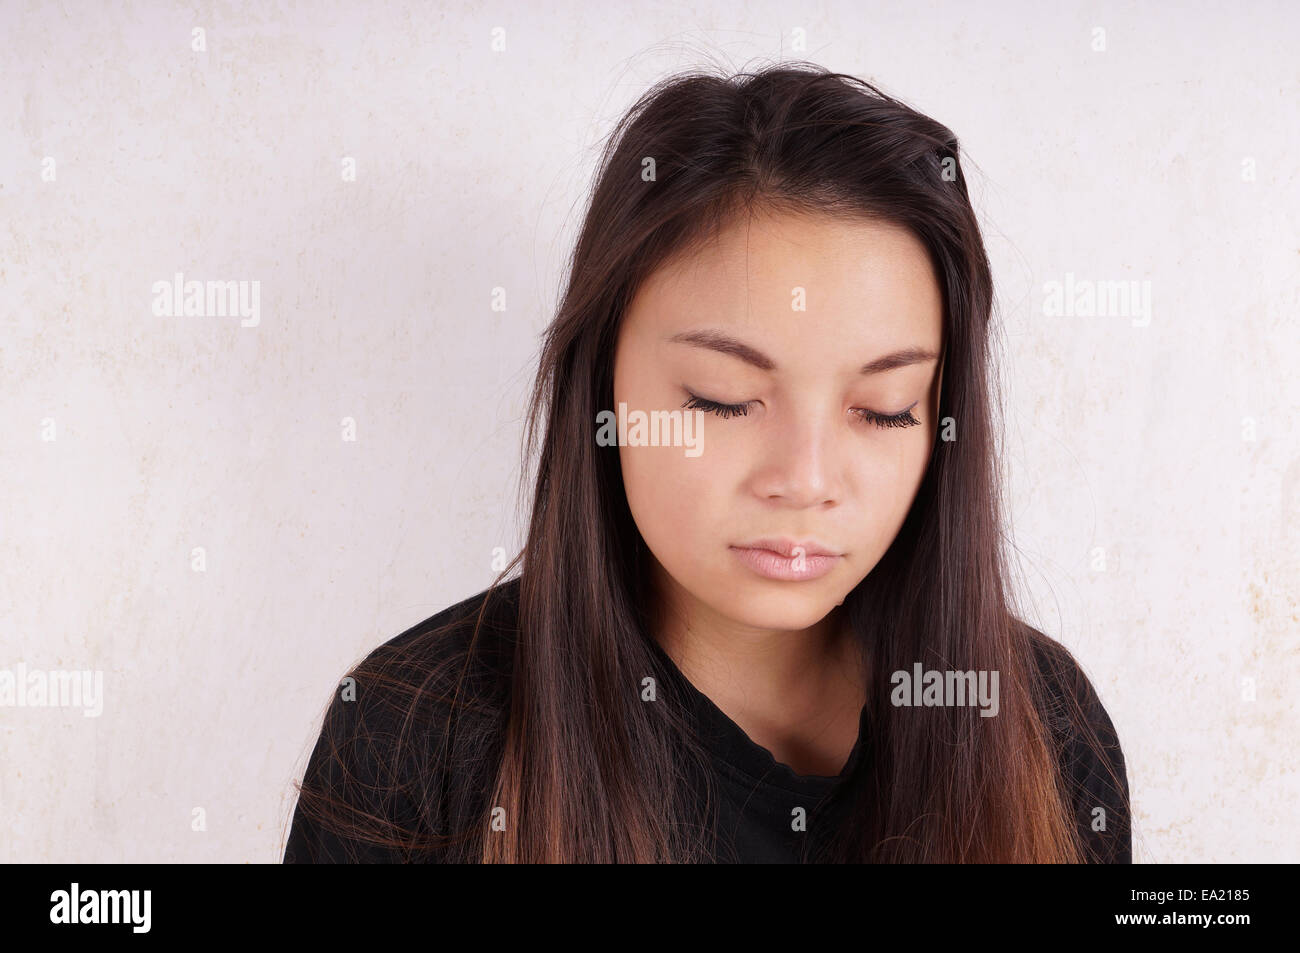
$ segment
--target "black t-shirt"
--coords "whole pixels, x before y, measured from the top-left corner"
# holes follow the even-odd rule
[[[716,862],[791,863],[805,859],[810,833],[823,833],[843,815],[831,809],[864,753],[867,712],[861,714],[859,738],[841,772],[835,776],[802,775],[776,760],[687,679],[653,640],[649,641],[678,697],[686,700],[707,756],[717,799]],[[359,681],[355,700],[343,701],[336,692],[303,776],[303,785],[314,790],[337,790],[343,777],[357,816],[382,816],[409,826],[426,826],[427,798],[416,790],[439,792],[438,827],[447,831],[487,822],[489,793],[500,751],[460,752],[454,763],[467,766],[463,777],[432,776],[427,764],[413,765],[408,750],[399,758],[386,758],[382,741],[397,736],[397,706],[382,703]],[[1130,807],[1125,762],[1113,724],[1091,685],[1067,651],[1059,647],[1038,651],[1038,663],[1058,699],[1071,692],[1105,748],[1104,762],[1078,737],[1070,735],[1059,704],[1046,714],[1055,731],[1063,731],[1061,771],[1071,782],[1077,828],[1092,857],[1101,862],[1131,863]],[[474,653],[474,677],[460,687],[501,703],[508,695],[507,674],[517,631],[518,578],[499,586],[489,601]],[[340,836],[309,818],[298,804],[295,809],[283,862],[440,862],[437,851],[410,853]],[[376,649],[368,661],[387,666],[406,664],[412,653],[464,652],[486,591],[434,615]],[[1103,806],[1108,821],[1104,831],[1093,831],[1093,810]],[[431,641],[429,632],[452,624]],[[423,773],[421,785],[408,783]]]

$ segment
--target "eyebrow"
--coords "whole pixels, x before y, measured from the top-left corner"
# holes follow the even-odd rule
[[[707,349],[734,356],[764,371],[772,371],[778,369],[775,361],[755,348],[716,329],[703,329],[681,332],[670,337],[668,341]],[[914,345],[877,358],[861,366],[858,371],[862,375],[871,375],[901,367],[939,359],[936,352]]]

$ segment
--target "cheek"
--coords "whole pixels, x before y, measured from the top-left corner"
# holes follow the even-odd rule
[[[889,547],[907,517],[927,470],[933,445],[932,435],[923,427],[914,427],[912,431],[925,431],[903,435],[894,435],[894,445],[888,453],[875,454],[863,462],[858,490],[860,510],[864,521],[863,534],[870,560],[874,564]]]
[[[675,553],[688,557],[691,552],[699,552],[702,542],[710,538],[714,531],[714,520],[725,511],[719,498],[725,479],[710,462],[710,454],[706,452],[697,457],[686,457],[682,447],[636,447],[624,446],[619,449],[625,491],[632,516],[647,544],[665,564]]]

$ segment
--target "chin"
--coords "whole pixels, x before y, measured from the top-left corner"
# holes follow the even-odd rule
[[[742,600],[728,613],[735,621],[758,628],[790,630],[806,629],[823,620],[838,604],[834,594],[795,591],[797,587],[805,584],[783,584],[774,582],[745,588],[738,587],[731,591],[742,596]]]

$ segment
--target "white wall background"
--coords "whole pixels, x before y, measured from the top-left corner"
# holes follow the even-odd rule
[[[278,861],[298,777],[336,679],[374,645],[489,584],[493,547],[518,545],[514,508],[523,399],[604,134],[647,85],[681,67],[807,59],[871,80],[949,125],[961,136],[999,287],[1007,417],[1006,471],[1026,613],[1077,652],[1119,728],[1132,784],[1139,861],[1300,861],[1298,723],[1300,508],[1297,237],[1297,6],[1285,2],[1157,4],[692,2],[688,4],[20,3],[3,0],[0,24],[0,668],[101,670],[103,715],[52,707],[0,707],[0,861]],[[260,281],[260,319],[154,316],[152,285],[181,271],[187,279]],[[1070,273],[1078,280],[1151,282],[1151,318],[1045,316],[1043,286]],[[356,158],[356,181],[342,181],[342,157]],[[507,311],[490,309],[494,287],[506,288]],[[356,420],[356,441],[342,440],[342,418]]]

